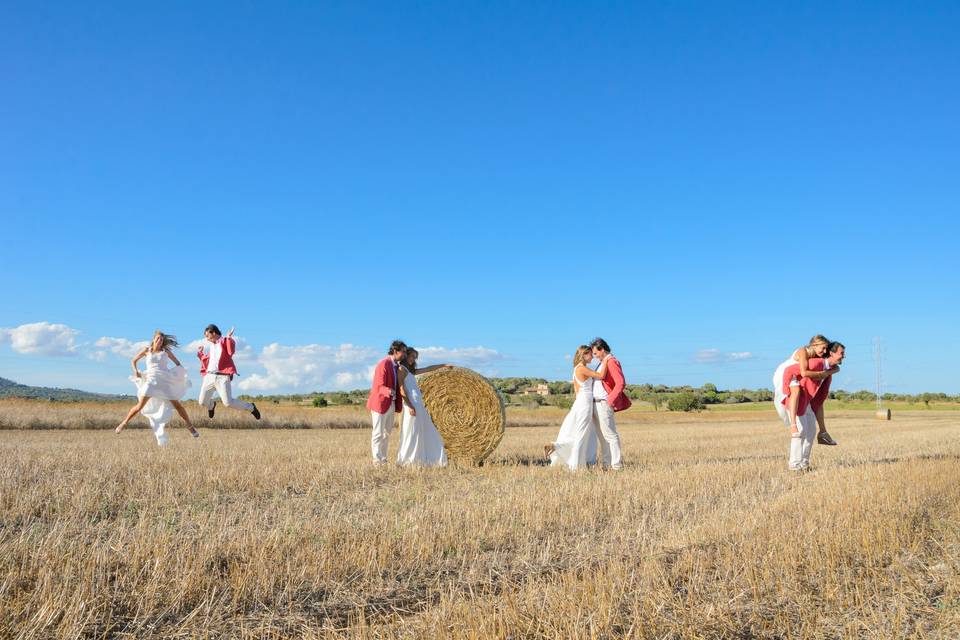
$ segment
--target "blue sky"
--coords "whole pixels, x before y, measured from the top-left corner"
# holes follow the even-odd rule
[[[873,338],[883,337],[886,390],[958,392],[958,230],[960,5],[953,3],[393,3],[171,3],[146,6],[126,3],[7,3],[0,11],[0,215],[3,233],[0,273],[0,375],[20,382],[129,392],[127,353],[157,327],[194,341],[208,322],[236,327],[244,348],[240,386],[251,393],[362,387],[372,364],[394,336],[430,349],[422,360],[447,359],[496,375],[569,376],[569,356],[578,343],[601,334],[622,358],[629,381],[756,388],[767,385],[777,363],[815,332],[843,340],[849,353],[839,387],[874,388]]]

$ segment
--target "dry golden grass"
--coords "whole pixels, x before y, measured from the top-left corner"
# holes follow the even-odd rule
[[[193,422],[200,428],[233,429],[331,429],[369,429],[371,425],[370,412],[363,406],[334,406],[322,408],[293,404],[258,403],[263,418],[258,422],[248,413],[227,408],[218,402],[215,417],[212,421],[196,402],[189,401],[184,404]],[[114,429],[134,402],[49,402],[44,400],[0,398],[0,430],[9,429]],[[508,408],[508,426],[543,426],[557,424],[562,420],[565,411],[554,407],[546,407],[538,409]],[[131,423],[131,429],[148,429],[146,420],[138,415]],[[184,424],[176,417],[171,424],[172,429],[181,428]]]
[[[370,414],[365,408],[353,406],[318,408],[291,405],[257,404],[263,416],[259,422],[247,412],[226,408],[218,400],[214,419],[209,421],[206,411],[195,402],[189,401],[183,403],[193,422],[200,428],[235,429],[250,429],[370,428]],[[0,399],[0,429],[114,429],[135,402],[50,402],[32,399]],[[148,429],[147,421],[138,415],[131,423],[130,428]],[[171,423],[171,429],[184,427],[178,416]]]
[[[787,439],[770,412],[738,420],[708,416],[625,420],[621,428],[627,466],[621,473],[572,472],[540,466],[536,453],[558,427],[511,429],[484,467],[418,470],[370,466],[368,430],[203,430],[199,442],[175,427],[168,450],[159,450],[145,429],[114,433],[82,430],[0,431],[0,637],[315,637],[714,638],[956,638],[960,633],[960,434],[957,414],[922,412],[881,423],[864,413],[830,417],[840,447],[814,449],[815,472],[797,476],[785,471]]]

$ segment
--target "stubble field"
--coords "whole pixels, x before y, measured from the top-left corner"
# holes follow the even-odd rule
[[[405,469],[369,465],[369,429],[204,429],[198,442],[174,426],[169,449],[158,450],[148,430],[0,430],[0,637],[303,637],[602,638],[956,638],[960,631],[960,419],[955,412],[900,414],[891,422],[878,422],[867,412],[832,413],[830,430],[842,446],[814,448],[815,471],[797,476],[785,470],[787,437],[770,412],[688,415],[628,414],[620,426],[627,465],[623,472],[568,472],[543,466],[536,455],[558,427],[509,428],[502,444],[483,468]],[[514,424],[537,423],[526,414],[514,414]]]

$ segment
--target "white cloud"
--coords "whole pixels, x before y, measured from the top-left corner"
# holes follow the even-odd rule
[[[125,357],[132,358],[140,351],[150,345],[148,340],[134,342],[125,338],[107,337],[105,336],[100,338],[93,343],[96,350],[88,354],[91,358],[102,362],[111,354]]]
[[[752,352],[731,352],[725,353],[718,349],[711,348],[697,351],[694,355],[694,360],[699,363],[704,364],[719,364],[742,361],[753,358]]]
[[[0,344],[9,344],[14,351],[25,354],[34,354],[52,356],[72,356],[77,355],[76,337],[81,332],[63,324],[55,324],[43,321],[34,323],[23,324],[14,328],[0,328]]]
[[[289,389],[307,391],[326,389],[345,390],[360,388],[369,385],[376,364],[383,356],[381,351],[373,348],[349,344],[334,346],[315,344],[291,346],[274,343],[263,348],[256,362],[266,371],[242,377],[237,387],[246,392],[276,392]],[[443,362],[465,366],[483,371],[498,361],[505,359],[504,355],[494,350],[479,346],[466,348],[427,347],[418,349],[422,366]]]
[[[505,359],[504,355],[492,349],[476,346],[478,347],[460,348],[426,347],[417,349],[419,356],[418,366],[426,366],[432,363],[444,362],[474,368],[488,368],[495,363]]]
[[[380,352],[371,348],[347,344],[332,346],[316,344],[289,346],[273,343],[263,348],[258,358],[258,364],[266,370],[265,374],[256,373],[241,379],[237,386],[244,391],[275,391],[285,389],[294,389],[310,391],[321,389],[348,389],[357,388],[370,380],[371,368],[380,357]]]
[[[241,374],[236,387],[245,392],[272,392],[356,389],[366,387],[371,380],[376,363],[384,356],[381,350],[347,343],[335,346],[316,344],[297,345],[269,344],[258,352],[243,338],[238,336],[235,359]],[[6,344],[18,353],[57,356],[82,355],[99,363],[118,357],[131,358],[150,343],[146,340],[134,341],[124,337],[103,336],[91,342],[77,342],[79,331],[63,324],[38,322],[11,328],[0,328],[0,345]],[[431,346],[419,349],[421,366],[445,362],[475,369],[487,375],[496,375],[493,366],[507,357],[495,350],[480,346],[455,348]],[[194,355],[199,347],[207,347],[206,340],[198,339],[188,343],[180,349],[188,358]]]

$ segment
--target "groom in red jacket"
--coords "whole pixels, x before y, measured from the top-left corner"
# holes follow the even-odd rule
[[[377,364],[374,373],[371,389],[366,406],[371,412],[373,426],[371,440],[372,455],[375,464],[382,464],[387,462],[388,439],[395,422],[394,413],[402,411],[402,399],[398,385],[398,368],[407,351],[407,346],[401,340],[394,340],[388,351],[388,355]]]
[[[236,342],[233,336],[234,328],[230,329],[224,337],[216,324],[209,324],[204,331],[204,336],[209,345],[209,352],[205,353],[202,344],[198,349],[197,355],[201,362],[202,383],[198,403],[207,409],[208,417],[212,419],[215,414],[215,402],[213,398],[214,390],[220,397],[221,401],[225,406],[249,412],[258,420],[262,417],[256,405],[233,397],[232,392],[232,379],[238,373],[232,358],[236,349]]]
[[[601,448],[603,465],[616,470],[622,469],[622,460],[620,440],[616,427],[614,414],[630,407],[632,403],[625,393],[625,380],[622,368],[619,362],[610,352],[610,345],[601,338],[595,338],[591,344],[593,356],[601,363],[607,355],[611,356],[607,363],[606,375],[602,380],[593,380],[594,413],[594,424],[599,432],[598,437]]]

